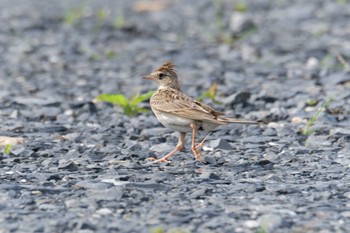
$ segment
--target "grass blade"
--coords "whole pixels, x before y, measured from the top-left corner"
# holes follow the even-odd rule
[[[303,134],[305,135],[309,135],[313,132],[310,129],[311,127],[317,119],[322,111],[323,111],[332,100],[334,98],[330,97],[320,108],[318,108],[314,115],[312,115],[303,131]]]
[[[5,147],[4,152],[5,155],[8,155],[9,154],[11,149],[11,145],[9,144],[8,143]]]

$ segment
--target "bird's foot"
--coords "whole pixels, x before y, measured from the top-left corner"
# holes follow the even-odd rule
[[[154,163],[160,163],[169,162],[169,160],[168,159],[163,157],[159,159],[152,157],[147,158],[148,161],[152,161]]]
[[[205,161],[203,159],[204,155],[204,154],[198,150],[198,148],[202,147],[207,138],[211,133],[209,133],[200,143],[194,146],[194,148],[192,148],[193,153],[196,160],[203,162]]]
[[[183,145],[181,141],[181,144],[176,146],[173,150],[166,155],[159,159],[157,159],[153,157],[148,158],[147,160],[152,161],[155,163],[160,163],[169,162],[169,160],[168,159],[174,154],[179,151],[183,148]]]
[[[204,156],[204,154],[196,149],[200,146],[196,146],[192,148],[192,151],[194,155],[195,159],[201,162],[204,162],[203,158]]]

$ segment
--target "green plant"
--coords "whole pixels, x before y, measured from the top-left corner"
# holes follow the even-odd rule
[[[114,59],[117,55],[117,53],[111,50],[109,50],[105,52],[105,58],[108,59]]]
[[[216,39],[220,42],[227,44],[232,44],[233,42],[233,38],[230,34],[225,32],[223,17],[222,8],[222,1],[220,0],[212,0],[215,12],[215,16],[214,21],[216,29]]]
[[[105,22],[107,18],[108,14],[108,12],[104,9],[100,9],[98,10],[97,10],[95,14],[97,21],[97,29],[99,30]]]
[[[166,230],[162,227],[161,226],[157,226],[157,227],[152,228],[148,231],[151,233],[190,233],[190,231],[181,229],[182,228],[174,228],[167,230]]]
[[[100,60],[101,58],[100,57],[97,53],[93,53],[90,55],[90,59],[93,61],[95,61],[95,62]]]
[[[124,15],[123,13],[120,13],[115,19],[113,24],[116,29],[118,30],[124,27],[125,22]]]
[[[142,112],[148,111],[144,108],[138,106],[139,103],[150,98],[153,94],[155,92],[151,91],[141,95],[135,95],[129,98],[128,98],[121,94],[102,94],[96,97],[96,101],[108,102],[109,103],[120,106],[122,109],[124,114],[128,116],[132,116]]]
[[[346,60],[338,53],[333,54],[331,53],[327,54],[325,56],[321,58],[319,63],[320,67],[328,69],[335,71],[338,71],[343,70],[348,71],[350,70],[350,66]]]
[[[212,0],[214,6],[215,12],[215,23],[216,27],[219,31],[223,31],[223,27],[224,27],[222,16],[221,9],[222,4],[221,0]]]
[[[257,233],[266,233],[265,227],[261,226],[257,229]]]
[[[163,227],[159,226],[155,227],[154,227],[150,229],[150,233],[165,233],[165,229],[164,231]]]
[[[313,99],[310,99],[306,101],[306,105],[309,106],[313,106],[317,105],[318,101]]]
[[[199,101],[200,101],[204,98],[206,97],[210,99],[215,103],[220,103],[220,102],[216,100],[216,95],[217,85],[218,84],[214,83],[208,88],[208,90],[203,92],[197,99]]]
[[[9,144],[7,144],[4,149],[4,152],[2,152],[6,155],[8,155],[10,152],[12,146]]]
[[[350,1],[348,0],[336,0],[336,3],[339,4],[346,4]]]
[[[337,52],[336,57],[343,67],[343,68],[345,71],[349,71],[350,70],[350,66],[349,64],[345,59],[339,52],[338,54]]]
[[[310,135],[313,131],[310,129],[311,127],[317,119],[319,115],[327,106],[330,102],[331,102],[332,98],[331,96],[320,108],[318,108],[316,112],[312,116],[309,120],[306,126],[302,131],[303,134],[306,135]]]
[[[234,9],[236,11],[241,12],[245,12],[247,11],[247,7],[245,3],[243,2],[237,2],[236,4],[235,2]]]
[[[90,54],[89,59],[96,62],[101,60],[105,58],[106,59],[110,60],[115,58],[116,56],[117,58],[117,53],[112,50],[107,50],[102,54],[100,54],[96,52]]]
[[[64,24],[73,26],[82,18],[83,14],[83,12],[84,6],[80,6],[78,7],[69,9],[66,11],[65,11],[63,20]]]

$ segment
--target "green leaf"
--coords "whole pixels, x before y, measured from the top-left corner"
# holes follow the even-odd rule
[[[5,147],[4,152],[4,154],[8,155],[9,154],[11,149],[11,145],[9,144],[8,143]]]
[[[321,107],[317,109],[316,113],[310,118],[306,126],[302,131],[303,134],[306,135],[310,135],[313,131],[310,129],[311,127],[317,119],[318,118],[320,113],[326,108],[328,104],[332,101],[333,97],[330,97]]]
[[[134,112],[139,113],[144,112],[142,113],[147,112],[147,109],[139,107],[135,106],[137,107],[134,107]]]
[[[247,11],[247,7],[245,3],[241,2],[237,2],[234,6],[234,10],[240,12],[245,12]]]
[[[96,100],[99,101],[106,102],[118,105],[123,107],[127,105],[128,105],[128,101],[124,95],[118,94],[102,94],[98,96],[97,95]]]
[[[100,60],[100,56],[96,53],[92,53],[94,54],[91,54],[90,58],[92,61],[96,61],[95,62]]]
[[[148,99],[153,95],[154,91],[150,91],[146,93],[141,95],[137,95],[131,98],[131,105],[135,106],[141,102]]]
[[[102,9],[98,9],[100,10],[97,10],[96,15],[97,20],[98,18],[99,23],[103,23],[107,17],[108,14],[106,10]]]
[[[123,109],[124,114],[128,116],[132,116],[136,114],[134,112],[131,105],[129,104],[128,104],[124,106]]]
[[[106,59],[112,59],[116,57],[118,55],[113,51],[106,51],[105,54]]]
[[[206,97],[206,98],[210,98],[214,103],[220,103],[220,102],[216,100],[216,95],[217,85],[218,84],[214,83],[208,88],[208,90],[203,92],[197,99],[199,101],[200,101]]]
[[[307,100],[306,103],[307,106],[314,106],[319,102],[317,100],[309,99],[311,100]]]
[[[123,28],[123,27],[125,23],[124,15],[123,14],[119,14],[115,19],[114,22],[114,26],[116,29],[120,29]]]
[[[215,99],[216,91],[217,87],[216,83],[213,83],[209,88],[207,92],[208,97],[213,100]]]
[[[80,7],[69,9],[64,13],[64,15],[63,20],[64,24],[69,25],[73,25],[77,23],[77,21],[78,21],[82,18],[83,14],[83,6],[80,6]]]
[[[150,98],[153,95],[154,91],[151,91],[144,94],[134,96],[128,99],[123,95],[119,94],[101,94],[94,99],[97,101],[101,101],[110,103],[118,105],[123,108],[122,109],[124,114],[128,116],[133,116],[139,113],[143,112],[147,112],[147,110],[143,108],[137,106],[139,103]]]
[[[207,92],[203,92],[197,99],[198,101],[202,101],[205,96],[206,98]]]

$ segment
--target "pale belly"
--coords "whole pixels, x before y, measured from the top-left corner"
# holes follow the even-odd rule
[[[192,123],[196,125],[196,129],[198,130],[211,131],[215,129],[218,125],[216,124],[205,122],[201,122],[181,117],[168,113],[162,113],[154,111],[155,114],[158,119],[161,123],[163,125],[166,127],[176,131],[185,132],[192,132],[192,129],[190,125]]]
[[[157,117],[161,124],[168,128],[172,129],[176,131],[185,132],[191,132],[192,130],[192,128],[190,126],[191,123],[194,123],[194,121],[189,119],[176,116],[172,114],[164,113],[155,113],[156,117]]]

